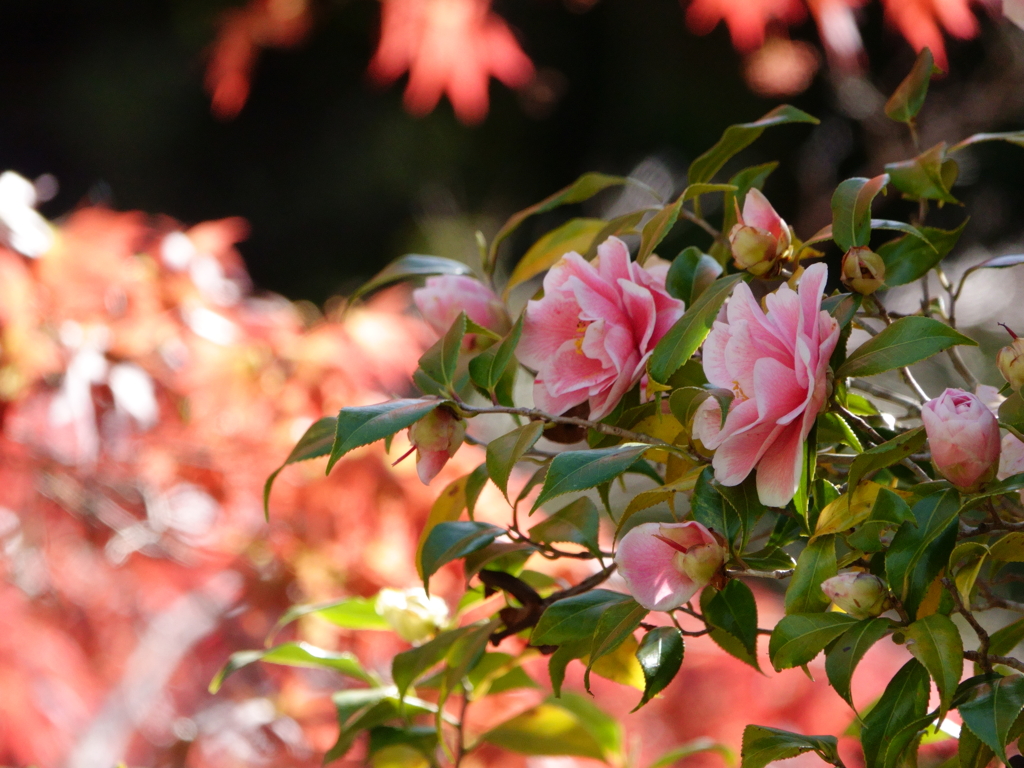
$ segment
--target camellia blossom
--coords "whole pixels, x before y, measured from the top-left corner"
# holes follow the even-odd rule
[[[424,287],[413,290],[413,301],[427,323],[440,335],[445,334],[463,310],[468,318],[479,325],[503,335],[510,329],[509,317],[502,302],[490,288],[474,278],[462,275],[443,275],[428,278]]]
[[[736,266],[758,276],[763,276],[775,273],[792,252],[792,235],[789,227],[763,194],[756,188],[750,190],[745,198],[742,212],[737,215],[738,221],[729,234],[729,239]]]
[[[940,473],[958,487],[973,491],[994,477],[997,471],[1000,457],[1000,435],[998,422],[988,407],[974,394],[955,388],[948,388],[938,397],[931,400],[922,407],[921,416],[928,439],[933,462]]]
[[[440,405],[409,428],[409,440],[416,452],[417,473],[421,481],[426,485],[438,474],[447,462],[457,451],[465,438],[466,428],[465,423],[445,407]]]
[[[726,551],[710,530],[700,523],[690,520],[681,524],[643,523],[630,530],[620,542],[615,558],[619,573],[625,582],[630,593],[638,603],[649,610],[671,610],[685,603],[712,580],[724,562]]]
[[[726,486],[738,485],[757,467],[757,491],[763,505],[783,507],[792,499],[799,484],[803,444],[826,399],[828,362],[839,338],[839,323],[820,307],[828,269],[822,263],[806,268],[797,293],[785,285],[766,297],[767,314],[762,310],[746,283],[739,283],[727,305],[725,322],[716,321],[704,344],[703,369],[712,386],[733,390],[734,395],[723,427],[720,406],[714,397],[701,404],[694,418],[693,434],[705,447],[716,451],[712,461],[717,481]]]
[[[683,314],[685,304],[666,293],[664,270],[649,270],[630,260],[628,246],[618,238],[610,237],[598,247],[598,256],[592,264],[575,252],[568,253],[545,275],[543,299],[528,302],[518,354],[520,361],[538,372],[534,386],[534,405],[547,412],[558,415],[589,400],[590,418],[601,419],[613,409],[621,397],[641,379],[654,346]]]

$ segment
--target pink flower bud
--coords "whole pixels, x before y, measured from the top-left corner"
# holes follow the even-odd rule
[[[841,269],[842,275],[842,282],[856,292],[865,295],[869,295],[881,288],[884,282],[885,274],[885,265],[880,256],[866,247],[853,247],[844,256]]]
[[[472,321],[501,335],[507,333],[511,326],[507,312],[503,304],[492,290],[476,279],[462,275],[442,275],[428,278],[424,287],[413,290],[413,301],[427,323],[440,335],[447,332],[463,310]]]
[[[921,414],[930,445],[933,463],[940,473],[962,490],[975,491],[995,476],[998,467],[1000,451],[1000,434],[997,420],[977,396],[959,389],[948,388],[940,396],[923,405]]]
[[[747,193],[742,213],[737,212],[737,223],[728,235],[736,266],[756,276],[768,277],[776,274],[783,264],[792,254],[792,235],[789,227],[759,190],[753,188]]]
[[[439,406],[409,428],[409,439],[416,451],[417,472],[422,482],[427,485],[441,470],[447,462],[457,451],[464,439],[466,430],[465,423],[454,415],[451,410],[443,406]]]
[[[1024,339],[1017,336],[1014,332],[1004,325],[1012,337],[1011,344],[1001,349],[997,355],[996,363],[1001,374],[1014,390],[1020,390],[1024,385]]]
[[[636,526],[625,535],[619,545],[615,559],[619,572],[633,598],[646,609],[663,611],[671,610],[687,602],[699,591],[713,580],[725,561],[726,551],[711,531],[697,521],[672,524],[647,523]]]
[[[822,581],[821,589],[837,606],[855,619],[863,619],[880,615],[886,608],[888,591],[882,580],[871,574],[860,572],[846,572]]]

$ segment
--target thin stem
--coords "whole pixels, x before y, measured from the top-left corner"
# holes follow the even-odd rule
[[[987,660],[990,664],[998,664],[1010,667],[1020,672],[1024,672],[1024,663],[1014,658],[1010,657],[995,655],[983,655],[976,651],[972,651],[968,650],[963,653],[965,659],[973,662],[982,663]]]
[[[700,216],[680,206],[680,217],[697,225],[714,238],[719,238],[722,233]]]
[[[466,751],[465,746],[465,735],[464,730],[467,710],[469,703],[468,694],[463,687],[463,694],[457,728],[457,738],[455,758],[453,762],[453,768],[459,768]]]
[[[950,579],[947,577],[942,579],[942,583],[950,594],[958,611],[971,626],[978,638],[979,644],[976,660],[981,664],[983,671],[987,673],[991,672],[991,660],[988,655],[988,650],[990,642],[990,637],[986,630],[982,627],[973,614],[964,604],[958,589]]]
[[[848,410],[837,404],[837,407],[845,418],[853,422],[876,442],[876,445],[886,442],[885,438],[876,431],[865,421],[860,417],[852,413]],[[900,463],[907,468],[911,470],[920,482],[931,482],[932,479],[922,468],[909,458],[904,458]]]
[[[862,379],[852,379],[851,386],[881,399],[903,406],[915,414],[920,412],[920,402],[910,397]]]
[[[586,592],[596,587],[609,578],[616,569],[617,565],[613,563],[589,577],[575,586],[551,595],[542,602],[547,606],[554,602]]]

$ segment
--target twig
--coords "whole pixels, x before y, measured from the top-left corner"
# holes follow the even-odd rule
[[[767,579],[778,580],[788,578],[793,575],[795,569],[785,569],[766,571],[762,570],[740,569],[725,569],[730,577],[743,577]]]
[[[697,225],[713,237],[717,239],[721,236],[721,232],[714,227],[701,217],[680,206],[680,211],[679,216]]]
[[[966,660],[982,663],[985,659],[992,664],[998,664],[1010,667],[1024,673],[1024,663],[1014,658],[1010,657],[994,655],[987,655],[983,656],[977,651],[973,651],[967,650],[963,655]]]
[[[902,406],[908,409],[912,414],[916,414],[920,412],[920,402],[901,393],[895,392],[872,382],[861,379],[854,379],[850,381],[852,387],[863,391],[874,396]]]
[[[465,735],[464,731],[466,715],[469,703],[469,698],[468,693],[463,687],[462,696],[462,700],[458,722],[456,729],[457,733],[456,753],[453,763],[453,768],[459,768],[465,753]]]
[[[594,574],[578,584],[560,592],[551,595],[543,601],[544,605],[549,605],[554,602],[586,592],[594,588],[609,578],[616,569],[617,565],[613,563]]]
[[[876,431],[864,420],[860,417],[852,413],[847,409],[837,404],[838,408],[844,417],[852,421],[875,441],[876,445],[886,442],[885,438]],[[909,458],[905,458],[899,463],[911,470],[920,482],[931,482],[932,479],[922,468]]]
[[[988,651],[990,640],[989,634],[980,624],[969,609],[965,607],[958,589],[949,577],[943,577],[942,583],[950,594],[958,611],[971,626],[978,638],[979,644],[976,660],[981,664],[983,671],[987,673],[991,672],[991,660],[988,655]]]

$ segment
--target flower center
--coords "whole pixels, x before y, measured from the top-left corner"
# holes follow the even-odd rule
[[[748,396],[744,392],[738,380],[734,380],[732,383],[732,390],[734,393],[736,399],[741,402],[747,400]]]
[[[581,319],[578,322],[576,328],[576,337],[574,341],[578,354],[583,355],[582,345],[583,345],[586,330],[590,323]]]

